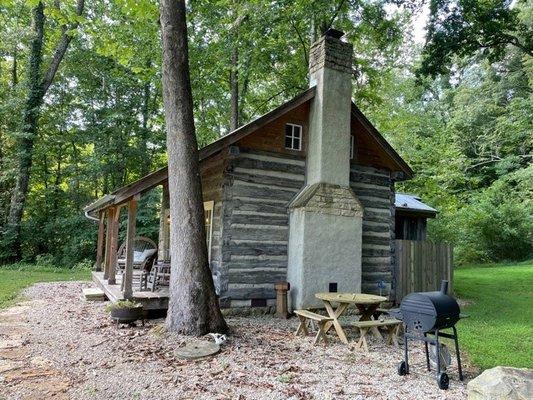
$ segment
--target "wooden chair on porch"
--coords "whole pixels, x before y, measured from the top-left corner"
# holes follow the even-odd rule
[[[152,267],[150,271],[143,271],[140,282],[140,290],[148,290],[155,291],[162,286],[169,286],[170,276],[170,262],[158,262]]]
[[[150,271],[157,256],[157,246],[154,241],[146,237],[139,236],[134,238],[133,243],[134,254],[133,261],[133,268],[141,271],[140,277],[146,272]],[[123,273],[126,263],[126,257],[127,247],[125,241],[119,248],[117,252],[117,272]],[[122,281],[122,290],[124,283],[124,278]],[[136,275],[139,276],[138,274],[134,274],[134,279]]]
[[[133,265],[134,269],[144,269],[146,266],[146,264],[149,260],[157,251],[157,246],[155,242],[150,239],[142,236],[138,236],[133,239],[134,255]],[[127,249],[126,242],[122,243],[117,252],[117,259],[118,269],[123,271],[125,267],[126,261],[126,253]]]

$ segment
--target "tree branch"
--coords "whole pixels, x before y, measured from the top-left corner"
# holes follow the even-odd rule
[[[79,26],[79,22],[76,21],[69,27],[63,24],[61,37],[55,49],[53,57],[48,69],[45,74],[41,84],[42,92],[44,95],[52,83],[61,62],[73,37],[68,34],[69,30],[75,29]],[[76,8],[76,15],[81,16],[83,12],[85,0],[78,0]]]
[[[294,30],[295,30],[303,49],[306,66],[309,64],[308,53],[306,43],[303,39],[297,27],[292,18],[289,18],[289,21]]]

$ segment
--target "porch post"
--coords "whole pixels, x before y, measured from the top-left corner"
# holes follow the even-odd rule
[[[110,246],[109,265],[108,269],[109,273],[108,280],[108,284],[112,285],[116,284],[116,269],[117,261],[118,241],[119,219],[121,206],[117,206],[113,214]]]
[[[98,238],[97,236],[97,249],[96,260],[95,271],[102,271],[102,260],[104,244],[104,234],[105,226],[104,222],[105,214],[104,210],[100,210],[99,213]]]
[[[115,211],[114,207],[108,207],[107,210],[106,236],[105,246],[104,269],[104,274],[103,279],[108,279],[109,275],[110,257],[111,240],[113,228],[113,224],[114,212]]]
[[[168,219],[168,215],[166,211],[169,207],[169,194],[168,183],[166,182],[161,186],[163,187],[162,196],[160,215],[159,241],[158,246],[158,260],[164,261],[168,261],[170,257],[169,256],[170,232]]]
[[[123,277],[124,281],[124,290],[123,294],[125,299],[131,299],[133,296],[133,290],[132,286],[133,278],[133,269],[134,247],[134,242],[136,227],[137,201],[139,196],[135,196],[128,204],[128,221],[127,225],[126,248],[126,263]]]

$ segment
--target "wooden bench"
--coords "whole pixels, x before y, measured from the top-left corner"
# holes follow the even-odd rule
[[[318,326],[316,335],[313,343],[316,344],[321,338],[327,345],[327,339],[326,335],[325,324],[333,320],[331,317],[325,316],[306,310],[294,310],[294,313],[299,317],[300,323],[294,335],[298,335],[302,332],[304,336],[308,334],[307,325],[308,320],[316,322]]]
[[[366,338],[367,333],[372,329],[376,329],[380,327],[386,327],[388,332],[388,337],[386,343],[393,345],[398,345],[397,340],[397,334],[399,326],[402,324],[402,321],[394,319],[391,319],[382,321],[377,320],[363,321],[358,321],[352,324],[354,326],[358,328],[360,332],[360,336],[359,340],[354,348],[364,348],[364,352],[368,352],[368,346]]]

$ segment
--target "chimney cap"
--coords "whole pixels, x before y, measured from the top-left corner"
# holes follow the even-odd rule
[[[333,37],[334,38],[339,39],[344,36],[344,32],[341,31],[333,28],[328,28],[325,32],[325,36]]]

